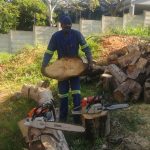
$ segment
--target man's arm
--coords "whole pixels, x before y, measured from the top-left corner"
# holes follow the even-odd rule
[[[47,76],[47,74],[45,72],[45,67],[47,66],[51,59],[55,50],[56,50],[56,45],[55,38],[53,35],[49,43],[46,51],[45,51],[42,63],[41,69],[41,73],[45,76]]]
[[[85,40],[85,39],[81,33],[79,31],[79,35],[78,38],[79,36],[79,41],[81,48],[82,51],[84,52],[87,59],[88,60],[89,68],[93,68],[93,63],[92,62],[93,60],[91,50],[88,45],[86,41]]]

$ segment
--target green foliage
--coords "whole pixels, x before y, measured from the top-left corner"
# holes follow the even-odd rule
[[[20,0],[14,0],[13,3],[15,5],[19,8],[19,15],[18,19],[19,25],[18,23],[17,29],[28,30],[32,30],[32,28],[34,24],[37,25],[46,25],[47,14],[46,7],[42,1],[40,0],[22,0],[24,1]]]
[[[121,28],[111,29],[111,31],[110,32],[114,34],[123,35],[131,35],[145,37],[150,37],[150,28],[148,27],[143,27],[139,26],[137,27],[127,27],[123,29]]]
[[[24,139],[23,139],[19,128],[17,123],[24,118],[25,118],[29,110],[35,106],[35,102],[34,101],[21,98],[19,99],[14,101],[10,99],[7,101],[3,103],[0,103],[0,120],[1,118],[0,125],[0,149],[3,150],[20,150],[24,147],[25,147]]]
[[[11,56],[8,61],[2,61],[3,69],[4,69],[4,73],[0,74],[0,84],[4,86],[0,88],[0,89],[3,88],[15,89],[20,85],[22,85],[26,83],[37,83],[38,81],[43,79],[43,76],[41,75],[40,68],[43,55],[46,48],[41,46],[38,46],[34,48],[25,48],[20,52],[16,54]],[[0,55],[1,57],[5,55]]]
[[[89,6],[90,10],[94,11],[99,5],[100,7],[100,3],[99,0],[90,0],[90,6],[89,4],[90,8]]]
[[[11,3],[3,1],[0,1],[0,33],[5,33],[9,32],[10,29],[15,29],[18,23],[17,20],[17,18],[19,15],[18,7],[14,5]]]
[[[93,57],[94,58],[96,59],[100,57],[101,46],[100,43],[100,36],[92,36],[87,38],[87,42],[91,50]]]
[[[0,55],[0,63],[3,63],[8,61],[12,56],[12,54],[4,52],[1,52]]]
[[[101,36],[97,36],[93,35],[94,36],[87,37],[87,39],[86,40],[91,50],[93,58],[96,59],[100,57],[100,53],[102,49],[100,43],[99,45],[100,37]],[[83,50],[80,49],[80,55],[81,57],[85,57],[85,53],[81,51]]]

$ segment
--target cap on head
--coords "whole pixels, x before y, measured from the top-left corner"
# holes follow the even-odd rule
[[[60,19],[60,23],[66,26],[70,26],[71,28],[72,24],[72,21],[70,17],[68,16],[64,16]]]

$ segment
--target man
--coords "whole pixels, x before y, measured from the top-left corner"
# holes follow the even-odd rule
[[[76,30],[71,29],[72,23],[72,22],[69,16],[63,16],[60,21],[62,29],[61,31],[58,31],[52,35],[52,36],[47,49],[44,55],[41,71],[43,75],[47,76],[44,71],[44,69],[48,64],[53,55],[54,51],[57,50],[58,58],[59,59],[65,57],[78,57],[79,53],[79,45],[80,45],[82,50],[85,54],[88,61],[89,67],[92,67],[92,57],[91,52],[84,38],[80,32]],[[81,105],[80,104],[81,97],[80,92],[80,81],[79,77],[73,77],[66,80],[58,82],[58,86],[60,101],[60,121],[64,121],[64,123],[67,119],[68,109],[68,94],[71,87],[71,91],[73,98],[74,110],[78,110],[80,108],[76,108]],[[74,122],[77,123],[79,121],[77,116],[74,117]]]

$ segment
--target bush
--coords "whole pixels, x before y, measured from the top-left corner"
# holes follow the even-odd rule
[[[131,35],[145,37],[149,37],[150,35],[150,27],[143,27],[139,26],[137,27],[133,27],[119,28],[111,29],[111,31],[110,32],[114,34],[125,35]]]

